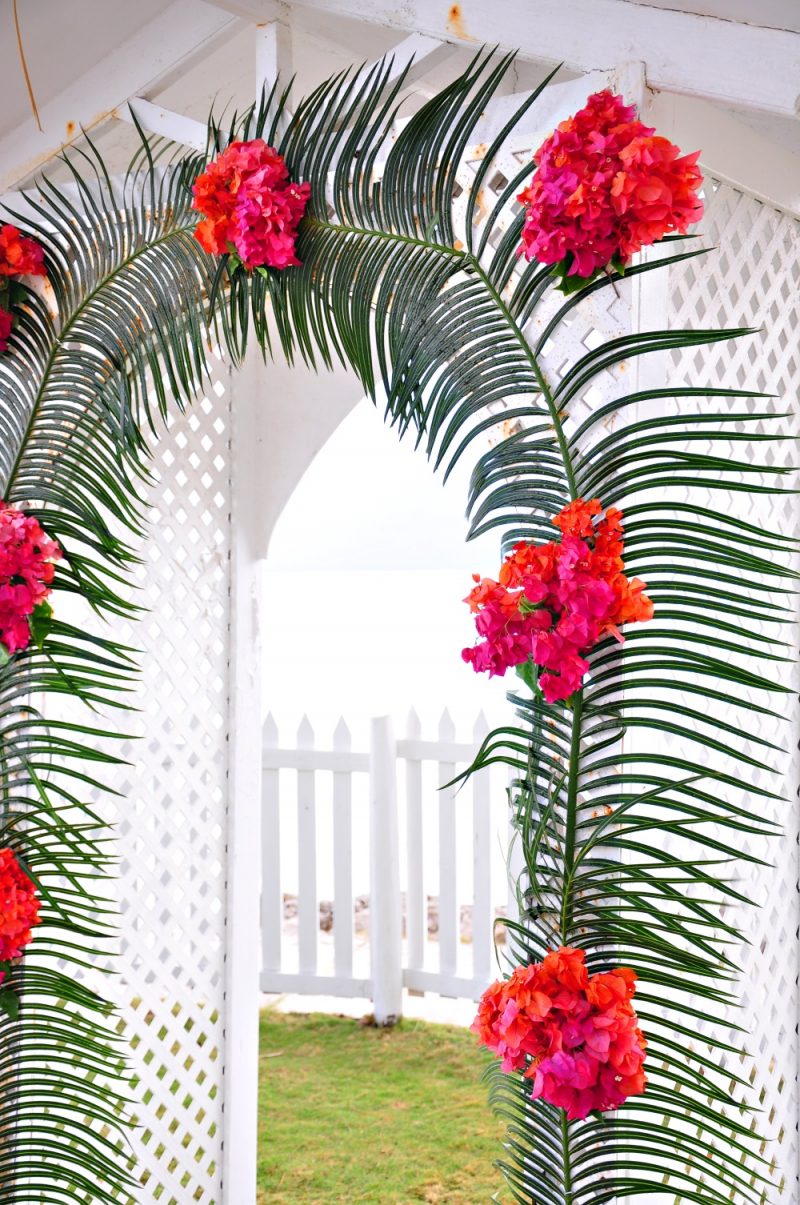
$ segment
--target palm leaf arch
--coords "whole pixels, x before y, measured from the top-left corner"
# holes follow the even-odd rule
[[[789,612],[772,598],[787,583],[790,542],[782,535],[669,496],[673,488],[761,491],[765,467],[734,460],[719,449],[727,440],[755,438],[756,424],[776,417],[766,405],[751,413],[746,392],[671,383],[624,394],[578,422],[575,403],[609,367],[643,356],[748,335],[747,330],[638,332],[602,343],[556,375],[543,367],[542,349],[591,295],[698,253],[667,243],[660,257],[554,303],[552,276],[516,256],[522,218],[513,201],[532,165],[507,182],[490,213],[481,214],[480,192],[504,143],[542,91],[529,95],[489,146],[467,192],[463,229],[453,219],[458,173],[478,121],[512,62],[482,51],[458,78],[395,130],[405,76],[392,79],[391,62],[332,77],[289,113],[277,83],[256,109],[209,133],[209,153],[232,137],[264,137],[285,154],[293,179],[310,181],[313,195],[301,229],[299,270],[247,276],[210,261],[193,238],[190,185],[206,159],[145,140],[120,191],[93,148],[70,161],[74,190],[45,185],[31,228],[45,247],[56,304],[30,296],[9,356],[0,361],[0,494],[35,511],[68,553],[59,588],[84,595],[100,615],[128,608],[124,586],[132,555],[125,536],[143,523],[136,483],[147,470],[147,446],[172,399],[188,406],[207,371],[207,350],[217,340],[237,359],[252,333],[264,350],[325,368],[337,360],[351,367],[401,436],[409,433],[445,474],[466,453],[475,461],[468,504],[472,534],[500,528],[506,541],[549,538],[551,517],[571,498],[591,495],[625,507],[627,571],[647,580],[658,619],[630,635],[622,651],[606,642],[594,651],[589,684],[572,707],[556,710],[512,692],[518,722],[487,737],[474,769],[502,759],[516,769],[515,815],[528,863],[519,885],[521,922],[512,928],[516,958],[539,958],[552,942],[581,944],[593,969],[626,962],[640,973],[639,1011],[650,1042],[648,1094],[613,1116],[570,1124],[552,1107],[530,1101],[517,1077],[493,1076],[491,1093],[509,1128],[501,1167],[516,1201],[566,1205],[670,1194],[689,1202],[760,1201],[766,1168],[746,1110],[744,1079],[721,1068],[731,1024],[704,1030],[703,1044],[688,1048],[697,1024],[732,1001],[738,926],[720,920],[719,906],[744,901],[730,875],[741,833],[769,836],[775,830],[743,792],[737,766],[776,770],[779,747],[745,737],[747,706],[773,714],[779,628]],[[19,971],[24,1023],[5,1022],[1,1159],[0,1202],[18,1200],[14,1176],[49,1202],[119,1199],[131,1186],[113,1131],[125,1103],[114,1081],[121,1055],[101,1017],[107,1006],[73,977],[105,935],[92,877],[106,862],[103,824],[83,800],[98,779],[86,773],[83,738],[97,727],[49,723],[25,704],[32,692],[79,692],[91,706],[121,705],[136,664],[132,651],[59,622],[43,644],[0,669],[5,827],[45,890],[50,923]],[[519,433],[486,450],[485,432],[499,420],[491,405],[522,424]],[[621,737],[635,733],[653,742],[646,752],[620,750]],[[92,1087],[74,1110],[79,1074],[92,1071]],[[662,850],[665,835],[686,845],[682,859]],[[680,755],[663,753],[663,734],[679,741]],[[710,706],[725,708],[726,721],[710,721]],[[634,419],[607,428],[612,411]]]

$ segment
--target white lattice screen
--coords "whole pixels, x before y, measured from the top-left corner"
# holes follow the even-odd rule
[[[149,534],[139,550],[143,560],[136,574],[139,601],[148,611],[137,624],[118,623],[113,635],[143,651],[141,685],[134,703],[140,713],[125,716],[119,727],[140,739],[124,742],[120,755],[131,762],[114,776],[111,784],[123,794],[116,817],[120,866],[117,887],[121,916],[121,953],[108,988],[121,1012],[120,1030],[127,1041],[134,1086],[132,1145],[140,1185],[138,1201],[157,1201],[165,1205],[220,1205],[223,1077],[226,836],[228,755],[230,535],[230,398],[228,365],[218,358],[208,388],[185,415],[171,413],[167,430],[154,445]]]
[[[796,300],[800,289],[800,227],[791,218],[725,184],[708,181],[703,232],[711,253],[670,270],[670,325],[677,327],[751,326],[762,329],[755,336],[674,356],[675,380],[758,390],[774,395],[775,401],[747,401],[751,413],[767,409],[793,412],[781,425],[793,438],[782,445],[732,441],[726,449],[734,456],[773,465],[795,463],[799,423],[800,344],[798,340]],[[747,786],[769,786],[784,793],[787,801],[775,807],[753,797],[753,812],[771,815],[783,825],[783,836],[768,843],[743,836],[742,849],[775,864],[763,867],[741,863],[737,870],[737,888],[759,906],[736,913],[750,943],[734,956],[741,971],[742,1012],[730,1018],[749,1030],[749,1061],[731,1060],[729,1069],[753,1083],[755,1102],[762,1111],[756,1127],[773,1141],[762,1153],[774,1163],[774,1183],[783,1200],[797,1202],[798,1135],[797,1042],[798,1002],[798,842],[800,819],[797,803],[798,759],[787,760],[785,781],[773,782],[761,770],[742,768],[743,798],[747,799]],[[760,504],[747,495],[708,494],[704,503],[787,534],[798,535],[796,498],[790,495]],[[785,725],[750,711],[751,734],[796,749],[796,693],[785,695]],[[763,664],[751,667],[784,683],[792,682],[784,666]],[[765,703],[764,692],[748,692],[750,701]],[[725,399],[711,399],[713,411],[725,408]],[[785,633],[792,646],[796,648],[796,630]],[[741,409],[739,399],[730,401],[730,409]]]

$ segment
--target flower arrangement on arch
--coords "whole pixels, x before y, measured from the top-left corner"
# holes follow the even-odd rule
[[[40,921],[40,903],[34,883],[22,868],[13,849],[7,847],[0,849],[0,984],[4,980],[10,965],[19,958],[32,939],[32,930]],[[0,1011],[13,1011],[14,1004],[6,998],[7,993],[0,991]]]
[[[569,1120],[585,1119],[591,1112],[615,1109],[631,1096],[643,1094],[647,1080],[643,1071],[646,1043],[631,1002],[635,992],[636,974],[625,966],[589,975],[582,949],[563,947],[547,954],[542,962],[516,968],[508,980],[493,983],[483,994],[472,1030],[478,1034],[482,1043],[501,1058],[503,1072],[524,1071],[524,1077],[533,1081],[531,1095],[564,1110]]]
[[[51,613],[48,601],[57,561],[61,558],[62,552],[57,542],[48,537],[36,518],[0,501],[0,665],[12,655],[28,646],[36,626],[47,621]]]
[[[502,564],[498,581],[473,575],[477,583],[465,600],[475,614],[479,643],[462,651],[462,657],[477,671],[501,676],[512,666],[527,680],[531,677],[531,661],[538,672],[538,685],[548,703],[564,700],[580,688],[589,664],[583,655],[607,634],[622,642],[624,638],[618,628],[625,623],[651,620],[654,604],[644,593],[645,583],[636,578],[630,579],[624,573],[622,512],[611,507],[604,511],[598,499],[575,499],[552,520],[561,533],[561,540],[544,543],[522,542],[515,545]]]
[[[234,141],[196,179],[193,186],[193,208],[204,215],[194,233],[204,250],[215,255],[229,254],[237,267],[239,263],[248,271],[270,268],[282,269],[300,264],[296,254],[297,229],[310,197],[310,184],[291,181],[285,159],[261,138],[248,141]]]
[[[46,276],[43,248],[33,239],[22,235],[18,228],[10,224],[0,225],[0,352],[7,350],[8,342],[14,323],[14,306],[21,300],[24,292],[19,283],[24,276]]]
[[[591,96],[583,108],[559,125],[534,154],[537,170],[531,183],[517,198],[527,207],[520,251],[529,259],[552,265],[565,293],[580,287],[610,266],[622,274],[634,253],[673,232],[683,233],[703,216],[703,204],[698,194],[704,180],[697,164],[700,151],[683,156],[679,148],[637,119],[635,106],[626,106],[622,97],[606,89]]]

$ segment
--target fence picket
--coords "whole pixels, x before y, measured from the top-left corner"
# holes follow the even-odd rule
[[[403,988],[396,780],[396,747],[390,717],[373,718],[371,725],[370,806],[371,854],[370,877],[370,946],[375,1020],[380,1025],[391,1023],[401,1017]]]
[[[299,969],[301,975],[315,975],[317,971],[317,951],[319,916],[319,905],[317,891],[317,845],[315,774],[314,770],[299,770],[297,776],[298,824],[298,934]],[[297,742],[298,749],[312,749],[315,743],[313,730],[307,716],[304,716],[298,729]]]
[[[409,755],[406,759],[406,791],[407,865],[406,900],[407,942],[407,964],[410,969],[419,970],[423,968],[427,923],[427,902],[425,897],[423,867],[422,772],[422,761]],[[407,716],[406,733],[409,742],[419,740],[421,736],[421,722],[413,707]]]
[[[334,870],[334,909],[333,913],[334,955],[335,975],[346,978],[353,976],[353,944],[354,922],[352,859],[352,772],[333,771],[333,848]],[[333,735],[334,752],[349,751],[351,747],[351,735],[344,718],[340,718]]]
[[[457,889],[455,787],[442,787],[455,776],[455,765],[451,762],[439,761],[438,765],[439,809],[439,906],[438,910],[439,940],[439,971],[442,976],[456,975],[459,926]],[[455,737],[454,724],[446,708],[440,720],[438,734],[441,742],[453,742]]]
[[[280,801],[279,770],[264,769],[262,773],[262,803],[263,817],[261,838],[262,844],[262,892],[261,896],[262,964],[263,971],[280,971],[282,962],[282,923],[283,919],[280,841]],[[279,741],[279,731],[273,715],[269,714],[265,719],[262,731],[263,749],[277,748]]]
[[[473,837],[473,893],[472,938],[473,978],[489,980],[491,973],[492,933],[491,858],[491,785],[488,772],[483,770],[472,777]],[[482,711],[475,722],[473,734],[477,750],[488,732],[488,723]]]

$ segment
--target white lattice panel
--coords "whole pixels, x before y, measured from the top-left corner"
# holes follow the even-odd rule
[[[775,395],[774,403],[757,399],[744,403],[751,413],[766,409],[793,412],[781,427],[795,438],[782,445],[730,441],[723,452],[754,462],[796,464],[800,362],[796,301],[800,287],[800,232],[794,220],[729,186],[708,182],[703,230],[707,245],[719,249],[670,271],[670,325],[676,327],[752,326],[761,329],[755,337],[690,351],[673,357],[674,381],[759,390]],[[742,798],[747,801],[747,786],[768,786],[784,793],[788,802],[766,808],[763,799],[753,799],[753,812],[771,815],[783,825],[783,836],[767,844],[763,839],[742,837],[742,849],[774,864],[762,867],[741,863],[737,869],[737,888],[758,906],[729,917],[743,926],[749,944],[734,956],[741,969],[739,988],[744,1010],[730,1017],[749,1031],[749,1060],[731,1059],[729,1068],[753,1084],[753,1101],[762,1111],[754,1126],[772,1140],[762,1153],[774,1163],[775,1195],[765,1199],[798,1202],[797,977],[798,904],[797,883],[800,816],[797,804],[797,762],[786,759],[784,781],[775,781],[758,769],[741,768]],[[692,492],[694,500],[788,534],[797,535],[797,500],[791,496],[763,501],[746,496]],[[796,745],[796,694],[785,695],[785,725],[750,711],[750,733],[793,749]],[[784,683],[791,680],[784,668],[763,662],[749,667]],[[712,399],[714,410],[743,408],[741,399]],[[763,692],[748,692],[752,702],[766,702]],[[796,630],[789,629],[784,635],[796,649]],[[699,745],[691,755],[703,756]]]
[[[173,412],[153,451],[149,534],[139,550],[143,562],[137,572],[138,600],[148,611],[137,624],[119,623],[114,636],[143,651],[141,688],[133,704],[140,712],[125,716],[119,727],[139,739],[124,742],[120,755],[130,762],[111,779],[122,795],[116,817],[120,863],[117,887],[121,916],[121,953],[110,989],[121,1012],[120,1030],[128,1043],[134,1090],[132,1143],[140,1185],[137,1202],[157,1201],[165,1205],[220,1205],[223,1075],[228,689],[229,533],[230,511],[228,367],[219,360],[207,390],[184,416]]]

